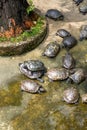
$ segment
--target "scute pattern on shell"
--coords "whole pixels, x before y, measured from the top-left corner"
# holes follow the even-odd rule
[[[67,37],[65,37],[62,42],[65,48],[70,49],[76,45],[77,43],[77,41],[75,37],[71,36]]]
[[[87,12],[87,5],[83,5],[85,6],[80,6],[79,8],[80,14],[81,12],[84,16]]]
[[[77,102],[79,98],[80,95],[79,94],[77,90],[78,89],[76,89],[72,87],[67,89],[63,92],[63,98],[65,102],[72,104]]]
[[[83,69],[77,69],[77,71],[73,74],[68,77],[75,83],[78,84],[85,80],[86,76],[85,78],[85,73]]]
[[[85,25],[81,27],[80,35],[80,39],[78,40],[83,41],[81,40],[87,39],[87,25]]]
[[[44,74],[44,73],[43,69],[42,71],[30,71],[24,63],[21,63],[19,66],[20,72],[29,78],[34,79],[36,79],[40,77]]]
[[[49,9],[48,11],[47,9],[46,16],[48,17],[55,20],[63,20],[64,18],[63,14],[58,10],[56,9]]]
[[[36,82],[29,80],[24,80],[26,81],[22,81],[21,86],[21,90],[26,92],[33,93],[39,93],[41,88],[42,91],[46,91],[45,90],[41,85]]]
[[[42,62],[38,60],[30,60],[28,61],[24,61],[24,65],[27,66],[28,69],[32,71],[35,71],[44,70],[45,67],[44,66],[43,62]]]
[[[54,42],[50,43],[46,46],[46,47],[44,51],[43,55],[51,58],[52,57],[54,57],[59,53],[60,49],[60,45],[58,43]]]
[[[57,29],[56,35],[57,35],[63,38],[66,37],[71,36],[71,35],[67,30],[63,29],[59,29],[58,31]]]
[[[75,67],[75,61],[73,57],[70,53],[66,53],[64,57],[63,55],[62,64],[62,66],[67,69],[71,69]]]
[[[61,69],[57,68],[51,68],[53,69],[49,69],[47,73],[48,78],[52,80],[64,80],[68,78],[69,76],[69,72],[66,70],[62,68]]]

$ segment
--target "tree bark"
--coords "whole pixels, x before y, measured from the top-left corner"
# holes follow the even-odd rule
[[[27,13],[26,12],[27,7],[29,6],[26,0],[0,0],[0,32],[2,32],[4,30],[8,30],[11,26],[20,25],[21,25],[23,21],[23,17],[26,16]]]

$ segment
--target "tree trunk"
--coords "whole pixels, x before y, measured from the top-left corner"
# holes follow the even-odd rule
[[[3,32],[3,30],[7,30],[12,26],[21,25],[23,21],[23,17],[26,16],[27,13],[26,12],[27,7],[29,6],[26,0],[0,0],[0,32]]]

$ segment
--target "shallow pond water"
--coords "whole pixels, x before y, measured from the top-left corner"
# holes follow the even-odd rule
[[[46,38],[41,45],[40,44],[37,48],[30,52],[19,56],[11,57],[0,57],[0,130],[79,130],[86,130],[87,128],[87,104],[82,104],[81,99],[81,97],[78,104],[74,104],[70,105],[62,101],[62,94],[65,89],[72,86],[76,87],[81,95],[87,92],[87,80],[86,80],[79,85],[73,84],[67,84],[66,81],[58,81],[50,83],[47,77],[43,75],[43,78],[45,82],[40,84],[46,89],[46,93],[40,94],[32,94],[24,92],[21,92],[20,87],[20,85],[21,81],[27,79],[27,77],[26,77],[20,73],[18,64],[26,60],[33,59],[38,59],[42,61],[45,65],[47,68],[58,67],[60,68],[62,64],[62,56],[64,56],[66,52],[65,48],[61,50],[57,57],[51,59],[46,57],[42,57],[43,48],[50,42],[56,40],[60,45],[62,40],[62,39],[57,36],[55,36],[56,31],[60,28],[64,28],[70,31],[72,35],[74,35],[78,40],[79,38],[79,34],[80,26],[87,23],[86,16],[82,16],[78,11],[78,7],[76,7],[72,0],[70,3],[69,0],[64,0],[66,1],[61,2],[61,0],[58,1],[54,0],[50,0],[50,2],[47,6],[47,1],[45,0],[44,1],[42,6],[42,0],[36,1],[38,0],[34,0],[34,4],[40,9],[43,8],[44,14],[47,9],[48,9],[52,7],[59,8],[65,15],[65,20],[63,21],[56,21],[50,20],[48,19],[49,26],[49,30]],[[73,48],[70,51],[73,56],[76,60],[76,67],[83,67],[87,72],[87,41],[85,40],[81,42],[80,42]]]

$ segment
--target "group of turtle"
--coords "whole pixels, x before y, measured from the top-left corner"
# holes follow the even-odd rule
[[[87,12],[87,4],[83,5],[82,4],[79,8],[79,12],[83,14],[84,16]],[[73,0],[77,6],[85,0]]]
[[[57,41],[49,43],[44,50],[44,51],[42,54],[42,56],[46,56],[50,58],[57,56],[57,55],[62,48],[65,48],[67,52],[63,58],[62,59],[62,67],[60,68],[57,67],[53,68],[47,69],[42,61],[38,60],[32,60],[24,61],[23,63],[19,63],[19,68],[22,74],[23,74],[29,78],[30,79],[36,79],[40,81],[41,82],[43,82],[44,81],[40,78],[44,75],[46,75],[48,77],[49,81],[54,81],[67,80],[68,83],[74,83],[79,84],[86,79],[86,75],[87,76],[84,69],[82,68],[75,68],[75,61],[74,57],[70,54],[69,50],[75,46],[76,44],[77,46],[77,41],[75,37],[71,35],[71,33],[64,29],[58,29],[55,35],[57,35],[64,39],[63,40],[61,45],[56,42]],[[21,84],[21,90],[32,93],[37,93],[46,92],[46,90],[38,83],[34,81],[30,80],[24,80]],[[63,94],[63,99],[68,103],[77,103],[77,102],[79,99],[80,95],[77,89],[72,87],[71,87],[67,89],[66,89]],[[46,16],[55,20],[63,20],[64,17],[60,11],[53,9],[51,9],[47,11]],[[80,40],[86,39],[87,37],[87,25],[83,26],[81,31],[80,34]],[[87,94],[84,94],[80,97],[82,97],[82,101],[83,103],[87,103]],[[83,0],[81,0],[74,0],[78,6],[82,1]]]

